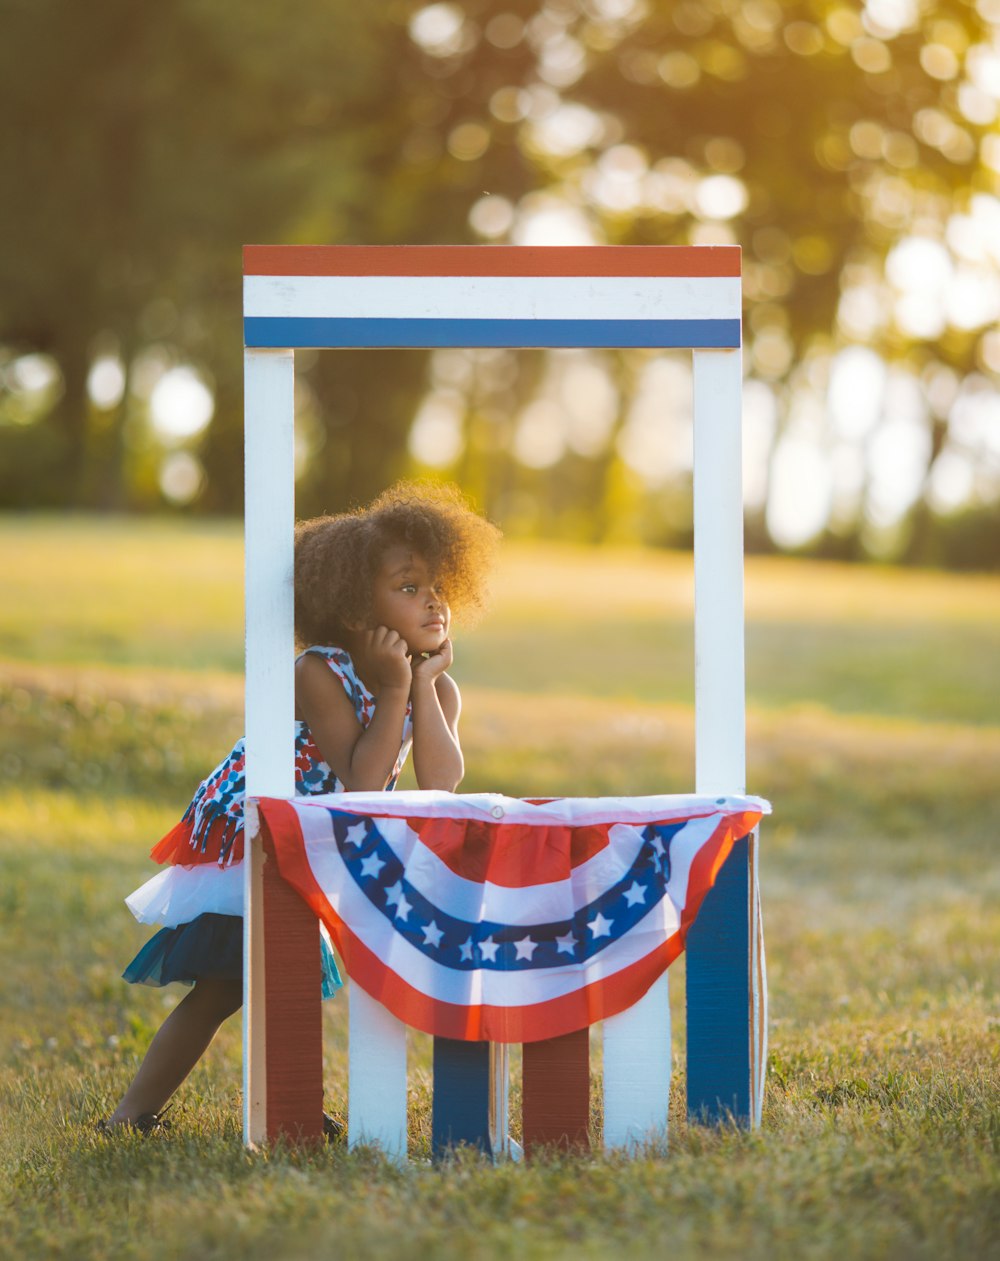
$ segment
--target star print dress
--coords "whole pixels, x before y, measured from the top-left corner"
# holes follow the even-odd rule
[[[163,925],[131,961],[122,976],[129,982],[161,986],[174,981],[190,984],[201,978],[236,979],[242,977],[245,744],[243,738],[201,784],[179,823],[151,851],[152,858],[169,866],[125,899],[138,922]],[[344,787],[322,756],[305,721],[295,721],[295,789],[297,797],[344,791]],[[348,653],[341,648],[313,646],[305,651],[323,657],[346,691],[360,724],[366,728],[374,715],[376,700],[361,680]],[[342,984],[326,931],[321,931],[323,997],[330,997]],[[394,788],[412,743],[412,716],[408,704],[401,739],[401,746],[387,789]]]

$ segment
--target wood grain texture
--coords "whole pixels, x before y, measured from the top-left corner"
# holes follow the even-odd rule
[[[522,1118],[525,1155],[529,1158],[545,1148],[585,1151],[590,1148],[588,1131],[590,1104],[589,1028],[556,1038],[523,1044]]]
[[[741,247],[734,245],[702,246],[619,246],[547,247],[485,245],[400,245],[396,246],[246,245],[243,250],[244,275],[364,275],[555,276],[739,276],[741,272]]]
[[[323,1132],[323,1092],[320,937],[317,918],[304,901],[280,876],[270,840],[265,829],[262,880],[264,937],[266,944],[265,978],[266,1010],[266,1111],[268,1140],[284,1137],[295,1142],[321,1141]]]
[[[690,1119],[712,1124],[729,1120],[748,1127],[753,1121],[753,1006],[751,998],[751,958],[753,926],[751,922],[749,837],[736,841],[687,936],[687,1111]]]

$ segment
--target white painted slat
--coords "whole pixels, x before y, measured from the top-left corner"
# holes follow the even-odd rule
[[[293,595],[291,586],[294,508],[294,358],[292,350],[246,350],[244,362],[245,419],[246,783],[248,797],[294,795]],[[266,1067],[263,940],[260,923],[262,855],[257,837],[256,813],[251,807],[246,822],[244,876],[244,970],[243,1051],[244,1141],[250,1146],[266,1138]]]
[[[386,1155],[392,1159],[405,1160],[407,1153],[407,1111],[406,1026],[354,982],[349,988],[349,1070],[348,1093],[348,1141],[351,1148],[364,1144],[378,1144]]]
[[[750,929],[752,934],[751,987],[753,1007],[752,1058],[752,1128],[759,1128],[761,1122],[767,1063],[768,1041],[768,1003],[765,950],[758,870],[759,850],[759,830],[755,830],[750,839],[750,863],[751,918]]]
[[[244,316],[260,318],[335,318],[600,319],[739,319],[741,312],[741,283],[739,277],[421,277],[349,276],[282,277],[253,275],[244,277]]]
[[[668,974],[664,973],[635,1005],[616,1016],[606,1019],[603,1026],[604,1150],[632,1149],[648,1140],[666,1140],[672,1063]]]
[[[745,700],[743,574],[743,517],[741,467],[741,352],[737,349],[693,352],[694,467],[695,662],[696,792],[700,794],[741,794],[745,787]]]
[[[489,1113],[490,1145],[494,1157],[511,1155],[512,1140],[509,1133],[509,1046],[504,1043],[493,1043],[490,1047],[490,1098]]]

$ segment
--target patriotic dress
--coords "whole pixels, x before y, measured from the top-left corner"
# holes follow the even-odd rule
[[[125,901],[139,923],[163,924],[122,973],[127,982],[161,986],[176,980],[190,985],[200,978],[235,979],[242,977],[245,741],[241,738],[230,753],[200,785],[180,821],[151,851],[152,858],[169,866],[130,895]],[[322,756],[305,721],[295,721],[295,789],[297,797],[344,792],[344,786]],[[305,651],[323,657],[345,689],[361,726],[369,726],[377,701],[359,677],[349,654],[343,648],[314,646]],[[321,932],[323,997],[330,997],[342,984],[325,927]],[[408,703],[401,739],[401,746],[387,789],[394,788],[412,743],[412,714]]]

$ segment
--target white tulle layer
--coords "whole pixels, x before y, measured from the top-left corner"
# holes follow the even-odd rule
[[[243,862],[237,862],[226,867],[210,864],[189,868],[174,866],[166,868],[137,889],[124,900],[138,922],[148,924],[158,924],[170,928],[190,921],[204,913],[242,916],[244,906],[243,883]]]

